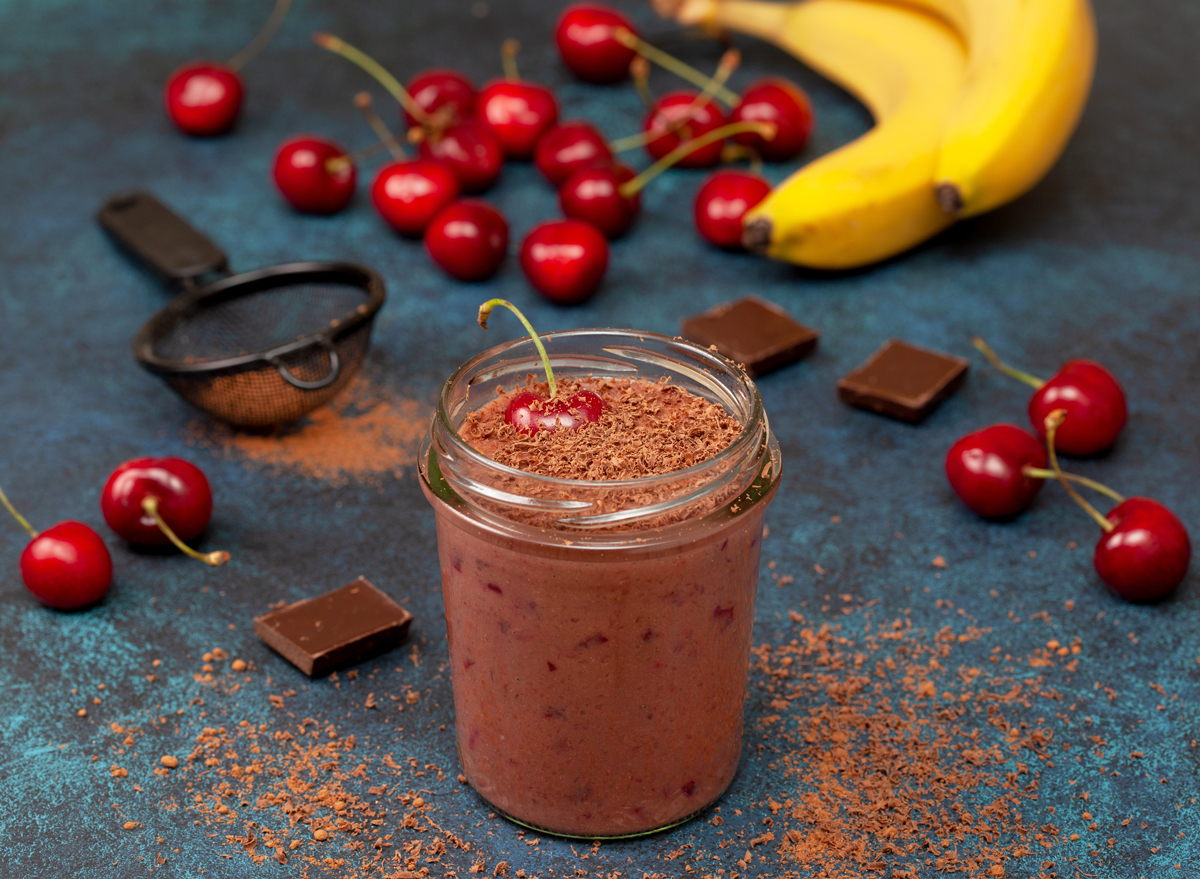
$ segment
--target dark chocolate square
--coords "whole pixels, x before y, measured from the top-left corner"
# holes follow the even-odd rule
[[[297,602],[254,619],[254,629],[258,637],[311,677],[320,676],[340,667],[356,663],[393,648],[405,639],[413,616],[362,577],[352,583],[322,595]]]
[[[841,379],[838,384],[839,397],[850,405],[870,410],[904,421],[916,423],[923,419],[960,385],[966,374],[969,363],[964,359],[932,351],[893,339],[884,344],[864,364]]]
[[[703,346],[715,346],[722,355],[743,365],[752,376],[760,376],[808,356],[816,347],[820,333],[798,323],[779,306],[751,295],[736,301],[719,305],[705,312],[686,318],[682,325],[682,336]]]

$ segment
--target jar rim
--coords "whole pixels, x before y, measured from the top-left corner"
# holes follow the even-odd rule
[[[761,442],[758,431],[750,429],[755,424],[766,426],[765,410],[756,383],[742,367],[715,351],[677,337],[629,329],[582,328],[539,334],[543,342],[600,335],[642,341],[652,339],[676,348],[698,362],[699,366],[709,366],[736,378],[748,394],[751,409],[743,418],[740,413],[731,413],[741,421],[743,428],[735,439],[713,457],[686,468],[656,475],[619,480],[595,480],[545,476],[502,464],[478,451],[459,434],[448,406],[449,395],[457,380],[486,360],[525,345],[537,359],[535,346],[528,336],[510,340],[484,350],[461,365],[450,375],[439,394],[434,420],[439,423],[455,446],[455,451],[479,465],[492,469],[500,475],[515,477],[542,485],[581,489],[595,488],[640,490],[701,475],[715,466],[755,450]],[[695,369],[690,376],[709,389],[730,409],[735,402],[715,381],[705,381],[703,370]],[[528,372],[528,367],[509,364],[505,372]],[[651,355],[651,362],[662,362],[661,358]],[[648,360],[646,355],[632,359]]]

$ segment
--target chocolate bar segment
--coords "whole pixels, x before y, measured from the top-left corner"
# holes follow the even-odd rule
[[[337,668],[356,663],[394,648],[407,636],[412,616],[368,581],[361,577],[350,584],[322,595],[297,602],[254,619],[254,629],[258,637],[309,676],[321,676]]]
[[[682,325],[682,336],[703,346],[715,346],[722,355],[743,365],[752,376],[760,376],[808,356],[816,347],[820,333],[798,323],[779,306],[754,296],[750,296],[733,302],[722,304],[708,311],[686,318]]]
[[[970,363],[964,359],[932,351],[893,339],[884,344],[864,364],[841,379],[838,384],[839,398],[852,406],[871,410],[899,420],[916,423],[922,420],[962,383]]]

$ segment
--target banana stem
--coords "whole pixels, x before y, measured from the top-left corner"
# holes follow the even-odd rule
[[[546,373],[550,400],[555,398],[557,391],[557,384],[553,373],[548,355],[540,338],[530,323],[520,310],[509,301],[497,298],[487,301],[480,306],[477,319],[480,326],[486,330],[488,319],[493,309],[497,306],[502,306],[510,310],[522,323],[530,335],[536,347],[542,361]]]
[[[291,4],[291,0],[277,0],[273,9],[266,23],[252,41],[230,58],[226,65],[231,70],[238,71],[268,45],[279,29],[287,15]]]
[[[981,337],[972,337],[973,345],[979,350],[992,366],[1004,374],[1019,381],[1023,382],[1035,388],[1039,389],[1044,385],[1045,381],[1023,371],[1014,368],[1004,363]]]
[[[24,530],[28,532],[32,538],[36,539],[40,535],[15,508],[7,498],[2,489],[0,489],[0,502],[16,520]]]
[[[179,538],[162,517],[159,511],[157,498],[148,494],[142,501],[142,510],[152,517],[159,528],[170,541],[175,546],[187,556],[202,561],[211,566],[216,567],[222,565],[230,560],[230,553],[223,551],[216,551],[205,554],[200,553],[188,546]]]
[[[1049,459],[1055,476],[1074,500],[1095,520],[1106,533],[1111,532],[1116,527],[1104,517],[1096,508],[1086,501],[1070,483],[1061,469],[1055,450],[1055,434],[1067,416],[1066,409],[1055,409],[1045,418],[1046,438]]]
[[[656,64],[699,87],[704,88],[710,83],[711,79],[699,70],[660,50],[625,28],[619,28],[613,30],[613,35],[616,40]],[[714,93],[717,98],[731,108],[735,107],[741,101],[737,94],[719,84]]]
[[[407,159],[407,155],[386,124],[373,109],[371,95],[364,90],[355,96],[354,103],[383,144],[387,147],[394,159],[401,161]]]
[[[320,47],[340,55],[358,66],[376,79],[402,106],[405,110],[423,126],[430,122],[430,116],[415,100],[393,75],[372,58],[339,38],[329,34],[318,32],[313,34],[313,42]]]
[[[510,82],[515,82],[519,81],[519,76],[516,58],[520,50],[520,42],[512,37],[504,41],[502,45],[502,67],[506,80]]]
[[[630,180],[621,185],[618,191],[621,196],[627,198],[636,193],[656,177],[688,155],[715,142],[740,133],[754,132],[768,140],[773,139],[777,127],[772,123],[746,121],[728,124],[699,137],[685,141],[665,156]]]
[[[685,112],[676,120],[666,127],[655,132],[645,131],[611,142],[610,147],[614,153],[623,152],[646,144],[672,133],[676,133],[690,122],[702,106],[710,101],[716,92],[728,78],[740,63],[741,57],[737,49],[731,47],[723,56],[715,74],[706,81],[704,89],[696,96]]]
[[[1107,486],[1092,479],[1064,471],[1061,475],[1065,479],[1091,489],[1108,497],[1118,503],[1123,502],[1126,498]],[[1051,470],[1026,466],[1022,472],[1026,477],[1039,479],[1058,479],[1058,474]]]

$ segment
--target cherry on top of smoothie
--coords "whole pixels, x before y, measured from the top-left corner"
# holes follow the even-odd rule
[[[521,387],[508,391],[499,389],[497,398],[467,416],[459,430],[460,436],[477,450],[501,464],[538,475],[568,479],[611,481],[661,475],[690,467],[715,457],[741,433],[743,426],[722,407],[666,381],[623,378],[560,378],[557,397],[566,398],[584,389],[594,392],[606,403],[599,420],[573,430],[541,431],[532,434],[517,432],[503,417],[513,395],[530,391],[545,399],[549,388],[529,377]]]

